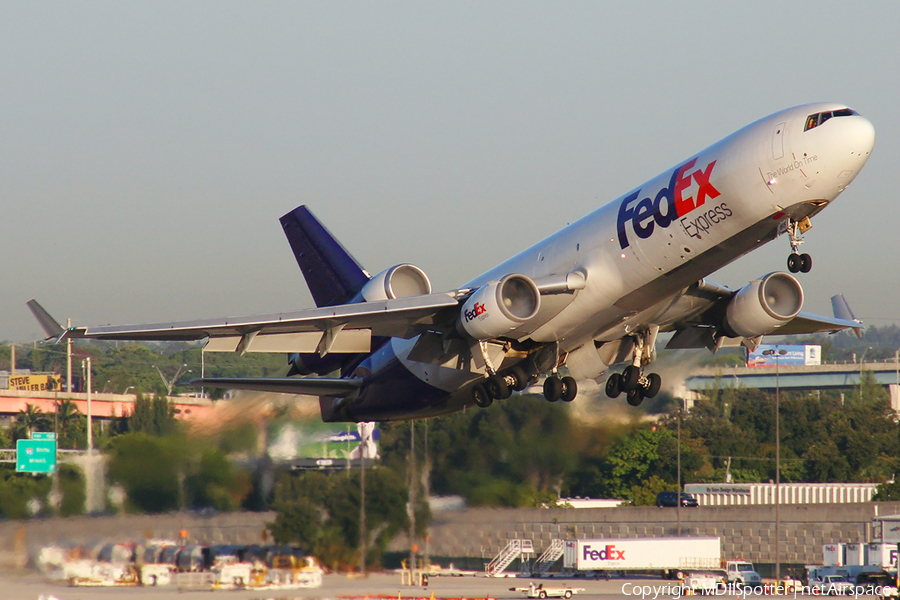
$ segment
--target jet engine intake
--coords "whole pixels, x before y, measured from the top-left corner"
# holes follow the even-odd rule
[[[750,282],[738,291],[727,306],[723,326],[724,333],[730,337],[755,337],[767,334],[794,318],[803,306],[803,290],[797,279],[787,273],[775,272]]]
[[[401,264],[389,268],[373,276],[363,287],[358,294],[367,302],[371,301],[393,299],[430,294],[432,290],[430,280],[423,270],[411,264]]]
[[[474,292],[462,306],[457,326],[461,331],[478,340],[486,340],[496,338],[516,329],[537,314],[540,308],[540,293],[535,283],[525,275],[517,274],[510,274],[497,281],[490,282]]]

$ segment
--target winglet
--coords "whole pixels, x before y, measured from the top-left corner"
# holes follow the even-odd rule
[[[34,298],[26,303],[27,305],[47,335],[47,339],[54,338],[59,338],[63,336],[66,331]]]
[[[834,316],[837,318],[861,323],[855,316],[843,294],[837,294],[831,298]],[[857,328],[852,328],[857,338],[861,338],[862,327]]]

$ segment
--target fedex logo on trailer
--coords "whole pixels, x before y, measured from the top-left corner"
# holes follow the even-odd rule
[[[627,196],[622,202],[619,208],[617,222],[617,230],[620,246],[623,250],[630,245],[625,223],[631,222],[631,227],[636,235],[642,239],[650,238],[656,227],[668,228],[672,223],[705,204],[706,198],[715,199],[721,194],[712,184],[710,179],[717,160],[712,161],[703,168],[694,169],[697,157],[673,170],[669,185],[635,203],[641,194],[640,189]],[[709,211],[709,214],[702,223],[682,223],[687,234],[697,237],[696,231],[709,229],[710,222],[716,223],[730,216],[731,211],[723,204]],[[692,226],[695,231],[691,234]]]
[[[625,550],[616,550],[614,545],[607,545],[600,550],[594,550],[591,546],[586,544],[582,547],[583,555],[582,560],[625,560]]]

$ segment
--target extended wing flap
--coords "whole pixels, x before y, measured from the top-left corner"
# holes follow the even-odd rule
[[[362,380],[358,379],[279,377],[271,378],[205,378],[193,380],[188,384],[197,387],[204,387],[224,389],[257,391],[301,395],[318,396],[345,396],[354,392],[362,385]]]

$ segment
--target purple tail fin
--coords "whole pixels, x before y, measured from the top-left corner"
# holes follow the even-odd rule
[[[356,261],[345,249],[305,206],[300,206],[280,218],[283,229],[314,300],[317,306],[331,306],[345,303],[354,297],[370,278]]]

